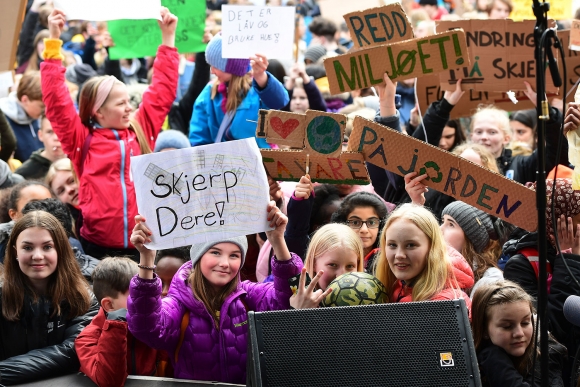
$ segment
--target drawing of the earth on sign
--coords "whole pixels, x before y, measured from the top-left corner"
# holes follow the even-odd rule
[[[307,128],[307,134],[308,142],[312,149],[322,154],[329,154],[337,150],[342,145],[341,130],[340,124],[332,118],[327,116],[318,116],[310,121]]]

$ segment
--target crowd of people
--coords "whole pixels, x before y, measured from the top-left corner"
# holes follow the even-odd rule
[[[221,11],[222,4],[252,4],[244,1],[206,0],[205,52],[179,54],[175,46],[178,17],[162,6],[158,23],[162,38],[155,57],[111,60],[108,49],[115,45],[105,22],[70,20],[48,0],[29,0],[18,43],[15,84],[0,104],[0,385],[15,385],[82,371],[98,386],[123,386],[129,374],[245,384],[249,311],[319,308],[337,277],[352,272],[369,272],[385,286],[387,303],[464,299],[470,320],[483,386],[540,386],[539,359],[549,358],[549,386],[579,386],[580,330],[564,316],[563,305],[569,295],[580,295],[580,190],[574,190],[566,134],[580,126],[580,106],[552,99],[546,126],[547,214],[548,226],[548,304],[549,354],[537,351],[538,233],[520,229],[490,214],[429,187],[429,176],[413,172],[401,177],[367,162],[371,185],[319,184],[307,173],[296,182],[279,182],[268,176],[269,202],[263,204],[272,231],[157,251],[146,248],[152,237],[151,224],[139,214],[130,166],[133,156],[255,137],[259,108],[304,113],[308,110],[346,114],[348,120],[344,143],[348,142],[354,116],[361,116],[440,148],[535,190],[538,161],[535,110],[504,111],[495,106],[480,106],[472,117],[449,119],[467,89],[460,81],[420,116],[412,79],[394,83],[386,74],[382,85],[332,96],[323,60],[349,52],[354,47],[347,26],[326,18],[316,0],[268,0],[268,6],[297,6],[296,62],[272,60],[257,52],[249,52],[247,58],[227,59],[222,56]],[[514,9],[511,0],[401,0],[417,38],[435,33],[435,20],[470,18],[506,19]],[[535,104],[537,94],[526,81],[525,94]],[[284,148],[256,137],[259,148]],[[288,282],[300,276],[300,287],[292,289]],[[571,20],[558,20],[559,28],[569,27]]]

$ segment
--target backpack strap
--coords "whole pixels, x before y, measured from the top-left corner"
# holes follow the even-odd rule
[[[180,335],[178,343],[175,351],[174,358],[176,364],[178,361],[178,357],[181,347],[183,343],[186,330],[189,324],[189,315],[191,314],[187,310],[182,319],[180,330]]]
[[[85,161],[88,151],[93,135],[92,131],[89,131],[89,133],[84,142],[81,154],[80,170],[78,171],[78,175],[79,179],[80,177],[83,173],[84,169],[84,165]]]

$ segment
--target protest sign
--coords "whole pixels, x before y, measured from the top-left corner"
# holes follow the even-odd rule
[[[384,126],[357,116],[354,121],[354,128],[349,139],[348,150],[362,152],[366,161],[402,176],[414,171],[420,174],[428,174],[427,185],[431,188],[465,202],[526,230],[533,231],[537,228],[537,212],[535,206],[535,192],[522,185],[455,155]]]
[[[345,20],[355,47],[362,48],[386,44],[390,44],[414,38],[413,29],[400,3],[395,3],[386,6],[368,9],[361,11],[354,12],[343,15]]]
[[[562,76],[562,79],[566,78],[567,82],[567,90],[566,103],[574,102],[574,95],[577,88],[577,84],[580,79],[580,52],[570,49],[570,40],[571,30],[562,30],[557,33],[558,37],[562,40],[562,45],[565,51],[566,71],[566,77]],[[558,61],[558,66],[560,74],[564,74],[562,63],[562,61]],[[549,79],[549,71],[547,76]]]
[[[116,46],[109,48],[110,59],[137,58],[156,55],[157,50],[162,41],[162,35],[156,20],[120,20],[107,22],[108,29]],[[205,45],[202,41],[205,27],[205,2],[196,0],[161,0],[162,5],[166,7],[178,17],[175,45],[180,53],[192,53],[205,51]]]
[[[14,0],[0,0],[0,6],[2,10],[0,14],[0,52],[4,53],[0,57],[0,71],[11,71],[15,68],[16,60],[16,53],[19,36],[27,2],[26,0],[20,0],[15,3]]]
[[[519,103],[514,104],[506,93],[489,92],[470,89],[466,91],[459,101],[453,108],[450,113],[450,119],[454,119],[464,117],[469,117],[474,114],[479,106],[493,104],[497,107],[507,111],[511,111],[533,109],[534,105],[527,97],[523,91],[519,91],[515,92],[515,97]],[[439,76],[437,74],[421,78],[416,80],[416,97],[421,113],[425,114],[430,104],[443,98],[444,92],[441,87]],[[554,94],[548,94],[548,96],[554,96]]]
[[[343,152],[337,157],[329,157],[315,153],[310,154],[303,150],[274,150],[262,149],[261,151],[263,162],[269,176],[278,181],[299,181],[301,177],[306,174],[306,165],[308,160],[309,170],[309,174],[313,182],[335,184],[364,185],[369,184],[368,173],[366,169],[364,157],[362,153],[356,152]]]
[[[80,20],[103,21],[126,19],[160,19],[160,14],[161,0],[101,0],[97,1],[91,0],[54,0],[54,4],[55,8],[64,12],[68,20]]]
[[[8,96],[9,94],[9,90],[14,84],[13,72],[11,71],[3,71],[5,72],[0,72],[0,98],[3,98]]]
[[[237,6],[223,5],[222,10],[222,57],[227,58],[248,58],[256,53],[260,53],[271,59],[292,59],[294,39],[295,17],[295,7],[281,7]]]
[[[559,0],[555,1],[550,1],[550,8],[548,14],[549,17],[555,20],[562,20],[571,19],[573,16],[573,12],[575,8],[572,0]],[[509,18],[515,21],[530,20],[535,20],[536,18],[532,9],[532,1],[528,0],[512,0],[513,8]]]
[[[462,87],[482,91],[506,92],[512,90],[525,90],[524,80],[534,85],[537,74],[534,53],[534,21],[514,22],[510,20],[460,20],[456,21],[437,21],[437,31],[442,32],[458,28],[465,30],[471,65],[463,67],[459,70],[452,68],[447,71],[440,73],[441,82],[443,90],[454,90],[457,80],[462,78]],[[547,92],[557,92],[557,88],[548,80],[546,87]]]
[[[354,53],[341,55],[325,59],[324,63],[329,83],[331,94],[339,94],[373,86],[383,83],[383,74],[387,73],[392,80],[397,81],[416,77],[420,77],[469,64],[465,35],[462,30],[455,30],[420,38],[412,39],[397,43],[362,49]]]
[[[324,18],[329,19],[336,23],[337,27],[338,27],[344,22],[343,15],[364,9],[379,7],[385,4],[385,2],[381,0],[359,0],[355,1],[349,0],[318,0],[318,4],[320,9],[321,14]]]
[[[576,51],[580,50],[580,20],[573,20],[572,23],[570,33],[570,39],[569,48]]]
[[[290,146],[296,150],[282,150],[262,149],[261,153],[267,173],[276,180],[283,181],[298,181],[306,173],[307,165],[312,182],[339,184],[369,184],[369,178],[362,154],[354,152],[343,153],[342,148],[346,121],[346,115],[309,110],[304,114],[283,112],[275,110],[260,110],[256,136],[260,138],[265,138],[270,143]]]
[[[151,243],[147,245],[150,249],[160,249],[183,246],[203,242],[210,242],[232,237],[262,232],[270,229],[267,220],[267,205],[269,201],[269,187],[259,151],[254,138],[132,157],[131,171],[135,184],[135,190],[139,212],[147,220],[147,224],[153,234]]]

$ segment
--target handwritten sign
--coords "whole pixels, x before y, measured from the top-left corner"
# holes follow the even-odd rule
[[[13,72],[11,71],[7,71],[3,72],[0,72],[0,98],[3,98],[8,96],[9,94],[9,90],[14,84]]]
[[[457,79],[462,79],[462,86],[479,91],[488,91],[503,92],[519,90],[525,90],[524,80],[534,85],[537,73],[535,65],[534,50],[534,21],[514,22],[510,20],[460,20],[456,21],[443,21],[437,22],[437,31],[441,32],[458,28],[465,30],[471,65],[440,73],[441,83],[444,90],[454,90]],[[550,80],[547,85],[547,92],[557,92],[557,89]]]
[[[131,161],[131,170],[135,183],[135,189],[139,213],[145,217],[153,234],[149,248],[160,249],[183,246],[196,243],[216,241],[225,238],[261,232],[269,229],[266,212],[269,195],[267,177],[262,165],[260,153],[254,139],[245,139],[223,143],[133,157]]]
[[[338,94],[369,87],[383,83],[383,74],[387,73],[391,79],[395,81],[424,76],[470,64],[466,45],[465,34],[462,30],[455,30],[422,38],[418,38],[392,44],[362,49],[351,54],[346,54],[326,59],[324,62],[330,87],[331,94]]]
[[[283,181],[298,181],[306,172],[306,164],[309,163],[309,172],[312,181],[322,183],[362,185],[370,182],[362,154],[354,152],[343,152],[342,148],[346,121],[346,115],[308,110],[305,114],[284,112],[275,110],[260,110],[256,136],[260,138],[266,138],[266,142],[286,145],[299,149],[291,150],[280,150],[262,149],[261,153],[267,173],[276,180]]]
[[[405,40],[412,39],[414,36],[413,29],[400,3],[395,3],[386,6],[368,9],[363,11],[353,12],[343,15],[345,20],[355,47],[362,48],[394,43]]]
[[[160,19],[160,14],[161,0],[101,0],[97,1],[91,0],[54,0],[55,8],[63,11],[68,20],[80,20],[103,21],[126,19]]]
[[[558,32],[558,36],[561,40],[565,51],[566,69],[566,77],[568,82],[567,89],[566,103],[574,102],[574,97],[578,82],[580,79],[580,52],[570,49],[570,42],[571,30],[563,30]],[[562,61],[558,61],[558,66],[560,74],[564,74],[562,63]],[[547,76],[549,79],[549,71]],[[562,99],[562,96],[558,97]]]
[[[534,231],[537,227],[537,222],[534,191],[503,176],[443,150],[358,116],[354,119],[354,128],[349,139],[348,150],[362,152],[366,161],[403,176],[414,171],[420,174],[428,174],[428,183],[429,187],[472,205],[494,216],[500,217],[510,223],[529,231]]]
[[[549,17],[555,20],[561,20],[572,19],[575,8],[572,0],[558,0],[550,2],[550,9],[548,13]],[[513,0],[513,10],[509,18],[515,21],[531,20],[535,20],[535,16],[532,9],[532,1],[528,0]]]
[[[572,50],[579,51],[580,49],[580,20],[573,20],[570,32],[570,39],[569,48]]]
[[[257,53],[263,54],[272,59],[292,59],[293,51],[295,19],[295,7],[270,7],[248,6],[235,6],[223,5],[222,10],[222,57],[227,58],[247,58]]]
[[[10,71],[14,70],[16,62],[16,53],[19,35],[27,2],[26,0],[20,0],[16,3],[12,0],[0,0],[0,6],[2,10],[0,14],[0,52],[4,53],[0,57],[0,71]]]
[[[109,48],[110,59],[137,58],[156,55],[157,50],[162,41],[161,32],[156,20],[119,20],[107,22],[108,28],[116,46]],[[205,3],[197,0],[161,0],[162,4],[178,17],[175,44],[180,53],[192,53],[205,51],[205,45],[202,41],[205,24]]]

